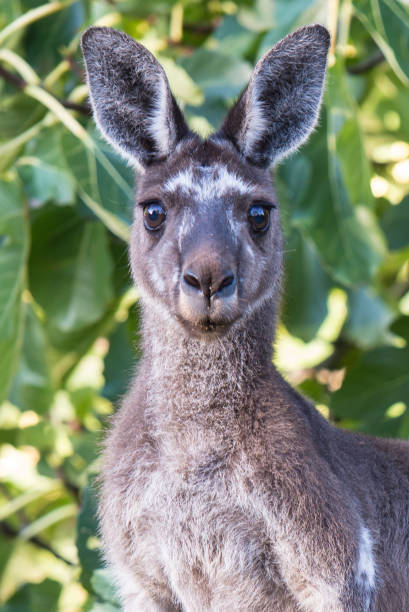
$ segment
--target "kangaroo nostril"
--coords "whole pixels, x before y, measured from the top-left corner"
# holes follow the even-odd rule
[[[223,275],[218,283],[214,287],[212,293],[215,297],[220,297],[225,298],[229,297],[235,293],[236,287],[236,277],[234,273],[228,272],[227,274]]]
[[[201,294],[210,302],[211,298],[223,298],[228,297],[234,293],[236,289],[236,278],[234,273],[230,270],[221,273],[216,271],[212,273],[210,269],[195,270],[188,266],[182,274],[182,289],[184,293],[197,296]]]
[[[201,284],[199,279],[195,274],[190,271],[188,271],[183,275],[183,279],[186,284],[198,290],[201,290]]]
[[[226,288],[230,287],[235,281],[235,277],[234,274],[229,274],[223,279],[219,286],[217,290],[217,292],[219,292]]]

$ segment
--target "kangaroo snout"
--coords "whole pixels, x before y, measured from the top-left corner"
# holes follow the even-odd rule
[[[223,269],[219,270],[211,267],[211,266],[204,264],[190,266],[185,269],[182,276],[181,285],[183,291],[188,295],[204,297],[208,301],[209,307],[214,299],[223,298],[227,298],[231,296],[235,293],[237,285],[235,273],[230,269]]]
[[[236,266],[222,257],[215,245],[206,243],[195,250],[192,254],[188,255],[182,269],[180,281],[180,289],[179,304],[180,312],[184,320],[195,327],[203,328],[204,331],[214,330],[218,327],[219,331],[234,320],[237,316],[237,277]]]

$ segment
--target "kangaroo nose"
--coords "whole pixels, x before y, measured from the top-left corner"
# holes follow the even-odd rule
[[[186,294],[201,293],[209,299],[214,296],[223,298],[228,297],[233,294],[236,288],[236,277],[232,270],[221,271],[220,273],[195,270],[190,267],[185,270],[182,277],[182,287]]]

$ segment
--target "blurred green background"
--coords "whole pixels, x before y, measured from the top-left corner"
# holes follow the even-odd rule
[[[89,113],[79,46],[80,32],[91,23],[118,27],[144,43],[163,63],[173,90],[192,127],[205,135],[219,125],[229,105],[246,84],[255,61],[282,36],[305,23],[320,22],[330,27],[332,39],[326,94],[319,127],[304,148],[278,168],[277,177],[286,243],[286,272],[282,317],[276,344],[276,364],[288,379],[316,402],[320,411],[341,426],[383,436],[409,437],[409,5],[407,0],[149,0],[66,0],[42,4],[36,0],[2,0],[0,11],[0,403],[0,606],[5,611],[111,612],[119,607],[106,570],[102,569],[95,516],[95,477],[98,472],[98,449],[105,423],[125,389],[139,355],[137,291],[131,287],[127,259],[127,243],[132,212],[133,178],[131,171],[99,137]]]

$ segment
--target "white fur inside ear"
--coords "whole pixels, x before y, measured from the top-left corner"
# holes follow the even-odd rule
[[[99,117],[98,106],[94,100],[89,82],[89,78],[87,78],[89,94],[89,98],[94,112],[93,113],[94,120],[100,133],[107,142],[127,161],[129,165],[133,167],[138,173],[142,174],[145,170],[138,160],[134,155],[127,151],[121,146],[112,138],[108,134],[105,129]]]
[[[227,125],[228,133],[233,130],[232,134],[246,158],[259,165],[267,166],[289,155],[305,142],[317,124],[324,86],[329,35],[323,35],[323,29],[313,26],[303,28],[283,39],[262,57],[256,65],[247,90],[242,99],[238,102],[235,123]],[[237,125],[240,125],[238,133],[234,134]]]
[[[256,80],[249,91],[249,101],[247,105],[247,120],[243,130],[242,139],[244,155],[249,158],[253,156],[258,143],[264,138],[271,128],[270,124],[274,119],[270,118],[268,110],[260,99],[258,84]],[[304,127],[299,129],[295,139],[287,142],[285,146],[274,149],[274,154],[270,163],[275,163],[297,151],[302,144],[307,140],[317,125],[323,93],[321,91],[321,96],[313,104],[306,100],[305,106],[309,111],[309,120]]]
[[[165,156],[170,152],[171,137],[168,119],[169,115],[169,101],[168,90],[164,75],[161,75],[158,84],[154,106],[149,118],[150,120],[150,124],[148,128],[149,133],[155,142],[159,156]]]
[[[251,157],[256,144],[261,140],[264,134],[266,134],[269,128],[269,123],[262,103],[259,98],[256,82],[249,90],[249,101],[247,105],[247,120],[244,127],[244,132],[242,135],[244,156]]]

